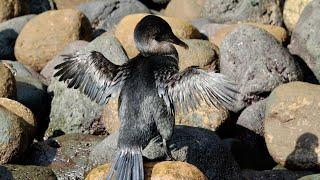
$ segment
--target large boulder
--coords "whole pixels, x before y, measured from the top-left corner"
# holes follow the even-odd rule
[[[280,9],[278,0],[261,0],[257,1],[247,0],[236,1],[232,0],[205,0],[205,2],[202,11],[202,16],[211,19],[217,23],[235,23],[239,21],[244,22],[254,22],[281,26],[283,24],[282,13]]]
[[[303,10],[308,3],[312,1],[313,0],[286,0],[284,5],[283,14],[284,23],[285,23],[287,29],[291,32],[293,31],[298,21]]]
[[[74,10],[68,9],[66,10],[54,10],[45,12],[30,20],[24,27],[20,33],[17,39],[15,47],[15,55],[17,60],[33,68],[34,70],[39,71],[44,67],[49,60],[50,60],[69,43],[76,40],[91,40],[91,27],[90,23],[83,13]]]
[[[239,91],[244,95],[243,102],[238,103],[240,107],[244,104],[249,104],[265,98],[272,90],[281,84],[298,80],[302,78],[301,70],[293,58],[289,53],[277,40],[264,30],[248,25],[244,25],[237,28],[226,37],[222,42],[220,49],[220,72],[236,81],[239,85]]]
[[[14,76],[11,71],[9,66],[7,64],[1,63],[0,64],[0,97],[15,98],[16,96],[16,81]]]
[[[320,82],[320,38],[319,40],[320,32],[320,0],[314,0],[308,4],[304,9],[297,24],[296,24],[295,28],[292,33],[290,45],[288,46],[291,53],[297,55],[303,59]]]
[[[293,82],[291,83],[285,84],[278,87],[274,90],[268,98],[266,106],[266,111],[264,123],[265,123],[264,127],[266,143],[269,151],[274,160],[280,164],[285,166],[290,169],[305,169],[320,170],[320,161],[319,142],[318,137],[320,137],[319,129],[320,125],[320,85],[316,85],[300,82]]]

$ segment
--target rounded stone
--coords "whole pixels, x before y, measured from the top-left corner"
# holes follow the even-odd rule
[[[22,0],[2,0],[0,3],[0,23],[10,19],[14,17],[16,17],[22,15],[22,14],[27,12],[27,10],[25,2]]]
[[[235,23],[240,22],[253,22],[267,24],[276,25],[280,26],[283,24],[282,13],[280,9],[278,0],[243,0],[239,1],[231,0],[205,0],[202,10],[202,16],[211,19],[217,23]]]
[[[0,62],[0,97],[13,98],[17,97],[16,96],[16,82],[15,78],[10,69],[10,65],[9,67],[7,64]]]
[[[138,51],[135,46],[134,39],[134,28],[140,20],[144,17],[148,15],[149,14],[132,14],[134,15],[129,15],[124,17],[119,23],[116,28],[115,35],[119,40],[128,54],[129,58],[131,58],[137,55]],[[162,18],[166,21],[168,22],[172,29],[174,34],[178,37],[182,39],[195,39],[200,37],[200,34],[198,30],[190,24],[181,19],[177,18],[170,17],[160,16]]]
[[[83,3],[87,3],[93,0],[67,0],[69,1],[61,0],[54,0],[54,1],[56,5],[57,9],[70,9],[77,8],[75,7]]]
[[[286,0],[284,6],[283,12],[283,16],[284,22],[287,28],[291,33],[295,27],[295,26],[297,23],[303,10],[308,3],[312,1],[313,0]]]
[[[296,26],[292,33],[290,45],[288,47],[292,55],[297,55],[303,59],[304,61],[312,71],[316,78],[320,81],[320,29],[320,0],[313,0],[305,7]]]
[[[65,10],[54,10],[45,12],[37,16],[29,21],[24,27],[18,37],[16,42],[15,49],[15,55],[17,60],[33,68],[34,70],[39,71],[44,67],[49,60],[50,60],[69,43],[76,40],[91,40],[91,27],[90,23],[83,13],[70,9]]]
[[[267,32],[259,28],[247,25],[243,25],[236,29],[226,36],[226,37],[222,42],[220,49],[220,72],[232,79],[239,85],[239,91],[243,94],[242,102],[239,100],[236,106],[244,106],[244,104],[250,104],[265,98],[272,90],[281,84],[293,81],[300,80],[302,77],[302,72],[292,56],[289,53],[274,37]]]
[[[190,21],[191,20],[196,19],[201,17],[201,11],[204,0],[190,0],[187,2],[183,0],[171,0],[168,4],[166,8],[163,13],[164,13],[165,16],[168,16],[175,17]]]
[[[26,125],[24,124],[24,120],[20,117],[12,113],[2,106],[0,106],[0,125],[1,123],[0,130],[0,164],[8,163],[9,162],[14,160],[25,151],[29,144],[30,140],[27,135],[25,131],[26,131]]]
[[[276,162],[290,169],[303,169],[320,170],[320,159],[319,142],[318,137],[320,137],[319,129],[320,127],[320,86],[302,82],[293,82],[291,83],[285,84],[278,87],[274,90],[268,98],[266,106],[266,114],[264,127],[265,135],[264,135],[268,149],[271,155]]]
[[[311,174],[313,175],[308,175],[300,178],[297,180],[315,180],[320,179],[320,174]]]

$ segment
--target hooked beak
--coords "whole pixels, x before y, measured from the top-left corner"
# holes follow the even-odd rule
[[[189,49],[188,45],[177,37],[172,33],[172,35],[170,35],[168,39],[164,40],[166,41],[180,46],[184,48],[185,49]]]

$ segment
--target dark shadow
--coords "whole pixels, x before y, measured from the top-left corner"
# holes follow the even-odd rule
[[[316,77],[312,71],[305,62],[305,61],[298,56],[293,55],[294,58],[297,63],[301,69],[304,78],[303,81],[308,82],[314,84],[319,84],[319,80]]]
[[[49,10],[52,10],[57,9],[56,6],[56,5],[53,1],[45,0],[30,0],[29,5],[29,12],[30,10],[29,14],[39,14]]]
[[[156,10],[159,11],[162,9],[165,9],[169,1],[166,3],[161,4],[159,3],[155,3],[153,2],[157,0],[138,0],[145,5],[150,9]]]
[[[285,166],[289,169],[298,170],[306,169],[311,170],[319,170],[318,160],[318,156],[315,150],[319,145],[319,141],[317,136],[311,133],[304,133],[297,139],[295,148],[293,152],[288,156],[285,162]]]
[[[3,180],[13,180],[14,179],[12,173],[5,167],[4,166],[0,166],[0,179]]]
[[[15,44],[18,34],[17,32],[16,32],[12,29],[7,29],[0,31],[0,59],[11,60],[15,60],[14,52],[14,48]]]

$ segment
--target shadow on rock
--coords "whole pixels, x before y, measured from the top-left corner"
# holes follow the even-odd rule
[[[0,166],[0,179],[3,180],[13,180],[13,176],[11,172],[5,167],[4,166]]]
[[[7,29],[0,31],[0,59],[15,59],[14,54],[14,48],[16,39],[18,35],[17,32],[12,29]]]

